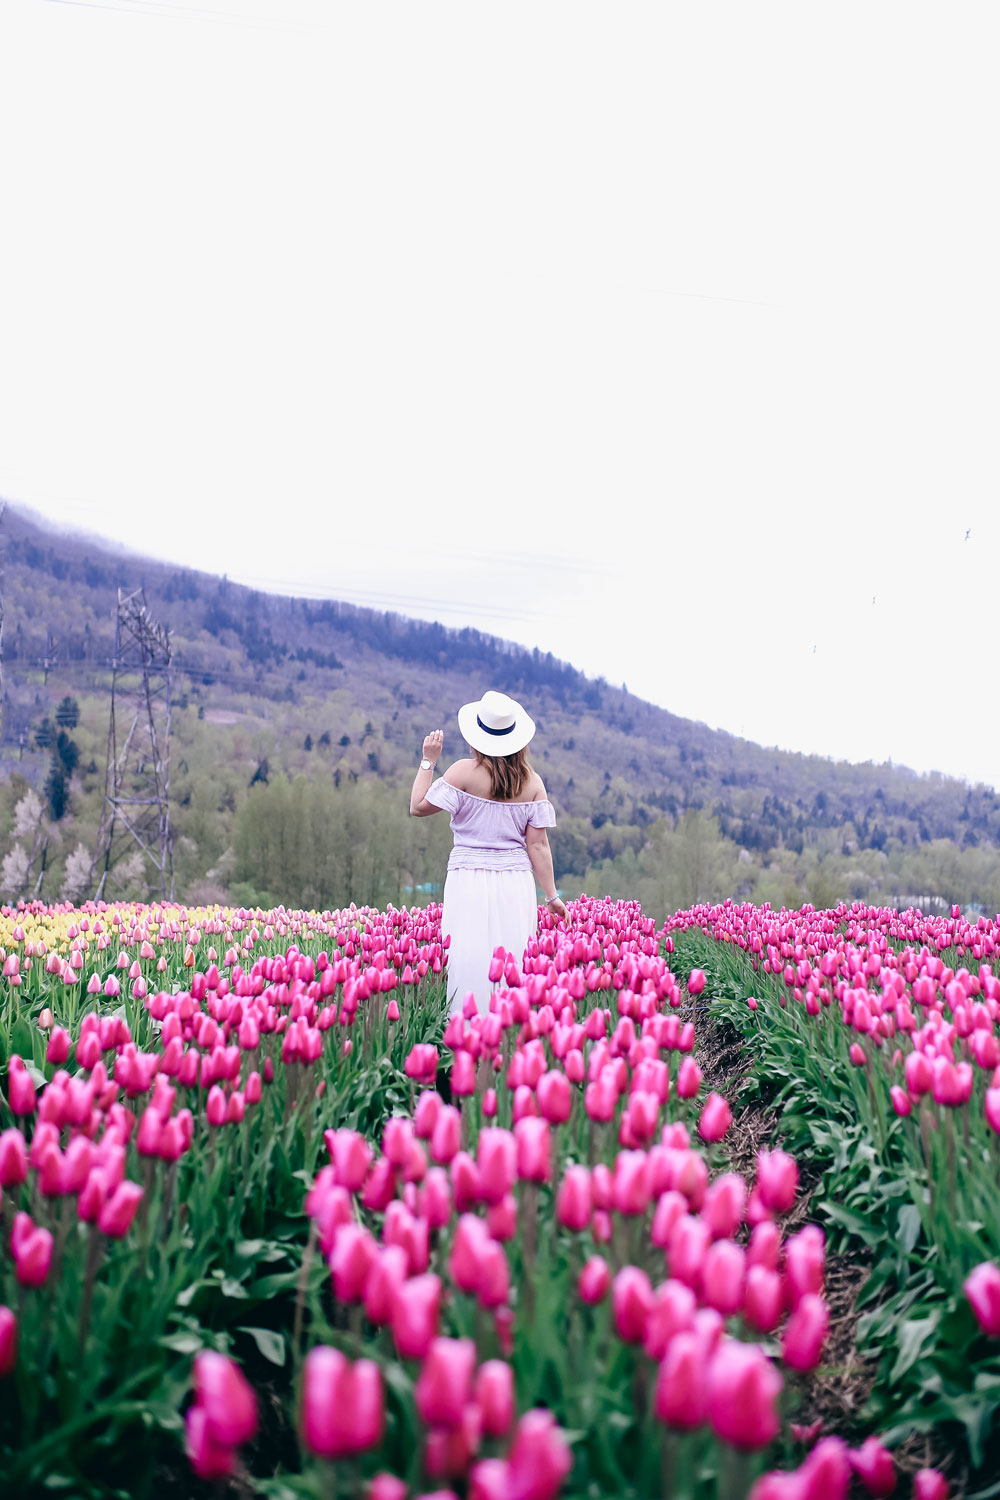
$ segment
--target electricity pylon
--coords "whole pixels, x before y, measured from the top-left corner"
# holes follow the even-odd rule
[[[106,792],[94,862],[95,899],[107,898],[115,883],[115,869],[124,854],[137,847],[154,872],[161,900],[173,899],[174,889],[169,801],[171,696],[171,645],[168,631],[150,616],[141,587],[130,594],[119,588],[117,610],[106,773]]]

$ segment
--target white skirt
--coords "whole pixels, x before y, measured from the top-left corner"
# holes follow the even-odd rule
[[[451,869],[447,875],[443,893],[442,934],[451,936],[447,966],[448,992],[451,1014],[461,1013],[467,993],[475,994],[478,1011],[486,1013],[493,987],[488,976],[494,950],[500,945],[513,954],[520,968],[525,946],[537,930],[538,909],[534,874],[524,870]]]

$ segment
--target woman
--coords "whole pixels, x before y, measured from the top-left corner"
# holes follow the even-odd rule
[[[458,713],[458,724],[473,758],[456,761],[441,778],[433,779],[435,765],[442,751],[443,731],[434,731],[424,739],[422,759],[411,792],[410,815],[427,816],[447,810],[455,839],[444,890],[441,932],[451,938],[448,957],[448,992],[452,1015],[461,1012],[467,995],[473,993],[479,1011],[487,1010],[491,985],[487,974],[496,947],[501,946],[521,960],[525,946],[537,929],[536,878],[551,911],[564,918],[567,912],[555,886],[547,829],[555,826],[555,814],[541,779],[528,762],[526,750],[536,728],[521,705],[502,693],[488,691],[479,702],[466,704]]]

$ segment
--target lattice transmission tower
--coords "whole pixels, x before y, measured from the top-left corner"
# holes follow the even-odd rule
[[[94,860],[95,899],[110,899],[116,883],[114,870],[137,848],[154,873],[161,900],[173,899],[174,889],[169,800],[171,698],[171,646],[169,632],[150,616],[143,588],[128,594],[119,588],[117,610],[106,775],[106,794]]]

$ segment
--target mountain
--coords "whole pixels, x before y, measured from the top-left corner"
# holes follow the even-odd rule
[[[578,879],[625,856],[639,861],[657,832],[714,817],[713,830],[753,873],[811,855],[865,863],[865,855],[898,856],[946,841],[958,851],[980,850],[984,859],[1000,846],[1000,799],[992,788],[889,765],[859,765],[768,749],[669,713],[538,650],[528,651],[472,629],[455,630],[341,602],[275,596],[152,558],[131,556],[111,543],[55,529],[9,505],[0,528],[3,575],[3,712],[0,751],[9,804],[0,810],[0,850],[10,846],[16,800],[30,784],[41,797],[53,771],[53,746],[44,726],[67,696],[77,704],[76,753],[61,818],[63,860],[71,837],[84,844],[95,836],[102,796],[117,589],[143,588],[151,614],[171,631],[173,650],[173,782],[175,837],[194,845],[181,861],[189,883],[229,888],[236,824],[255,786],[284,774],[338,787],[345,783],[403,798],[425,732],[444,725],[446,760],[460,754],[455,709],[492,685],[525,701],[539,726],[532,756],[561,815],[553,843],[559,875]]]

